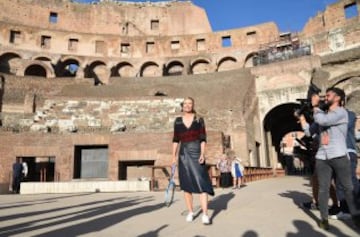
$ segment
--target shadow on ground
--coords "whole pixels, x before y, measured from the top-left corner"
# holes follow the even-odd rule
[[[211,223],[213,220],[218,214],[222,211],[228,210],[227,209],[229,201],[235,197],[235,194],[232,192],[229,193],[223,194],[219,196],[218,196],[212,200],[211,201],[209,204],[208,208],[212,210],[213,210],[212,216],[210,217]]]
[[[317,215],[312,211],[306,208],[302,208],[302,203],[306,202],[310,200],[311,200],[311,196],[305,193],[304,193],[297,191],[288,191],[286,192],[278,194],[282,197],[292,199],[295,205],[306,214],[316,223],[320,220],[319,219]],[[288,232],[287,237],[300,237],[304,236],[309,237],[324,237],[328,236],[314,229],[312,225],[302,220],[295,220],[293,223],[296,228],[298,229],[298,233],[289,233]],[[328,232],[333,234],[338,237],[353,237],[346,234],[345,234],[335,226],[334,225],[330,225],[330,229]],[[352,225],[347,222],[346,223],[347,225],[356,232],[356,231]]]
[[[41,219],[33,218],[33,221],[25,222],[0,228],[0,236],[7,236],[19,234],[26,236],[26,232],[47,228],[52,229],[52,230],[42,234],[33,236],[43,237],[52,236],[52,237],[77,236],[84,234],[96,232],[100,231],[108,227],[119,223],[127,219],[162,208],[163,204],[140,206],[122,211],[123,208],[129,208],[152,201],[154,200],[150,197],[135,197],[128,200],[121,201],[113,199],[99,201],[81,204],[68,207],[46,210],[47,213],[55,214],[51,217],[43,218]],[[80,207],[86,207],[85,209],[79,210],[61,215],[56,215],[56,213],[65,209],[76,208]],[[40,218],[43,211],[38,212],[26,213],[22,215],[32,216],[39,215]],[[74,222],[82,222],[61,228],[53,229],[59,226],[74,223]],[[106,205],[95,206],[91,206],[100,203]],[[88,218],[96,218],[90,220]]]

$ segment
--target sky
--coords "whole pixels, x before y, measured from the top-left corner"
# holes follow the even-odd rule
[[[315,16],[320,11],[324,11],[327,5],[340,1],[338,0],[193,0],[192,2],[206,10],[213,31],[218,31],[244,27],[259,24],[266,22],[273,21],[278,25],[280,31],[285,32],[289,31],[293,32],[302,31],[302,30],[309,18]],[[88,2],[97,1],[99,0],[75,0],[78,2]],[[148,1],[150,0],[126,0],[133,2],[141,2]],[[152,0],[151,2],[165,1],[163,0]]]

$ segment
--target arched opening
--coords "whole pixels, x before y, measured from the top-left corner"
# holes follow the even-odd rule
[[[96,76],[95,70],[98,68],[102,68],[100,67],[105,66],[107,65],[103,62],[101,61],[95,61],[90,64],[86,66],[85,71],[85,78],[95,78]]]
[[[134,69],[133,65],[127,62],[122,62],[118,64],[111,69],[111,77],[133,77],[135,76]]]
[[[80,64],[78,60],[71,58],[70,58],[60,63],[60,66],[58,72],[58,77],[76,77],[76,75],[79,69]]]
[[[36,64],[32,64],[27,67],[24,72],[24,76],[30,76],[45,77],[45,78],[47,77],[47,73],[45,68],[43,66]]]
[[[227,71],[232,70],[236,68],[237,59],[233,57],[229,56],[227,57],[225,57],[220,60],[219,60],[218,64],[217,71]]]
[[[5,53],[0,56],[0,72],[7,73],[12,73],[11,63],[17,60],[21,59],[20,55],[19,55],[15,53],[9,52],[10,53]]]
[[[257,53],[250,53],[250,55],[249,53],[245,59],[244,66],[246,68],[252,67],[257,65],[256,58],[257,60]]]
[[[199,59],[194,62],[193,62],[191,66],[191,70],[192,74],[201,74],[208,73],[210,69],[210,65],[208,60],[204,59]]]
[[[51,59],[50,58],[43,56],[38,57],[34,58],[34,60],[44,61],[49,62],[51,62]]]
[[[264,119],[263,126],[264,124],[264,130],[265,144],[266,150],[265,150],[267,166],[273,166],[281,162],[282,158],[281,156],[282,140],[285,135],[290,132],[302,131],[301,127],[294,115],[294,111],[300,108],[300,105],[295,103],[285,103],[287,104],[282,104],[275,107],[267,113]]]
[[[143,64],[140,70],[140,76],[143,77],[154,77],[161,76],[161,71],[158,64],[154,62],[147,62]]]
[[[174,76],[183,75],[184,71],[184,64],[182,62],[178,61],[173,61],[169,63],[168,63],[166,67],[165,66],[164,76]]]
[[[311,153],[308,149],[311,143],[310,139],[306,137],[302,131],[291,131],[284,135],[281,141],[280,146],[279,157],[279,161],[285,170],[286,174],[291,175],[295,175],[312,174],[314,166],[313,168],[311,157]]]
[[[360,113],[360,102],[359,104],[360,98],[360,87],[357,88],[357,89],[353,91],[349,94],[347,96],[347,100],[346,107],[352,111],[354,111],[358,116]],[[358,132],[360,133],[360,128],[358,128]]]

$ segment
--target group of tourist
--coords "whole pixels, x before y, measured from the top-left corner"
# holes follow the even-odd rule
[[[244,178],[243,180],[244,172],[244,168],[241,163],[241,159],[236,156],[231,152],[227,153],[229,154],[223,154],[218,161],[216,165],[217,168],[220,172],[220,187],[225,188],[232,186],[234,190],[235,189],[240,188],[244,185]]]
[[[327,88],[324,104],[326,106],[320,106],[321,100],[318,94],[313,94],[311,98],[311,103],[313,110],[313,115],[314,121],[308,122],[302,114],[299,119],[306,136],[312,137],[314,142],[317,146],[313,153],[312,161],[314,168],[314,173],[312,178],[313,200],[308,203],[304,203],[304,207],[314,209],[320,209],[320,214],[319,227],[323,229],[329,229],[329,218],[333,219],[352,218],[355,225],[360,228],[360,197],[359,182],[356,175],[357,161],[355,131],[356,115],[351,111],[344,108],[346,97],[344,91],[335,87]],[[333,205],[329,210],[328,203],[330,195]]]

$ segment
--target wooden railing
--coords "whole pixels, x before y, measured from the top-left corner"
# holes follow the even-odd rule
[[[250,167],[245,167],[244,174],[244,182],[251,182],[274,177],[279,176],[284,176],[285,174],[284,170],[281,169],[275,170],[272,168]],[[158,190],[162,190],[166,188],[167,181],[169,180],[171,170],[170,166],[152,166],[151,191]],[[220,187],[220,173],[218,169],[217,170],[215,165],[207,165],[208,169],[209,175],[211,179],[213,186]],[[157,170],[162,170],[162,176],[156,176]],[[176,174],[175,176],[176,183],[178,183]]]

